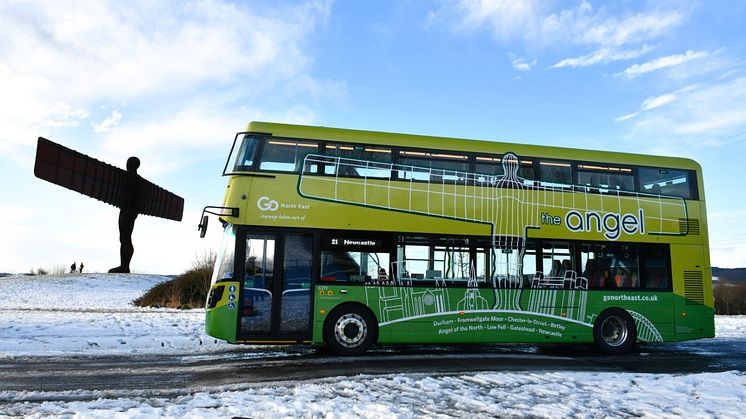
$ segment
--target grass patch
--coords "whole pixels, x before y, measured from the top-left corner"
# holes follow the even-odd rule
[[[215,253],[211,252],[200,257],[194,262],[192,267],[172,280],[158,284],[133,302],[136,306],[145,307],[161,307],[185,309],[196,308],[204,308],[210,286],[211,277],[216,257]]]

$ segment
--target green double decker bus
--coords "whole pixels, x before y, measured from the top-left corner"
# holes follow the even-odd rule
[[[204,209],[218,216],[224,229],[206,309],[206,333],[232,343],[282,343],[324,345],[341,354],[360,354],[376,344],[560,343],[594,343],[603,353],[627,353],[637,342],[678,341],[714,337],[714,313],[702,171],[695,161],[679,158],[260,122],[250,122],[247,131],[237,135],[224,170],[228,183],[223,205]],[[201,229],[207,229],[207,215],[203,213]]]

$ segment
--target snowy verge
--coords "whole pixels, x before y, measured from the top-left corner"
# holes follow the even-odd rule
[[[204,309],[186,310],[143,308],[134,306],[132,302],[154,286],[172,278],[167,276],[130,274],[75,274],[67,275],[32,277],[20,276],[0,278],[0,347],[0,357],[79,355],[98,356],[144,354],[187,354],[231,350],[234,346],[207,336],[204,332]]]
[[[451,417],[489,418],[494,417],[626,417],[633,416],[674,418],[683,417],[741,417],[746,408],[746,374],[733,372],[693,374],[684,376],[661,374],[544,372],[503,373],[486,372],[482,373],[436,376],[414,374],[400,375],[340,377],[297,383],[253,386],[238,391],[229,387],[169,398],[133,396],[113,399],[102,393],[98,399],[90,401],[17,402],[1,406],[7,414],[35,418],[52,416],[87,417],[299,417],[363,418],[398,417],[446,418]]]

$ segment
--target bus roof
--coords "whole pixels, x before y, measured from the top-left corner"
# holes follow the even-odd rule
[[[560,147],[443,137],[371,131],[314,126],[253,121],[248,124],[248,132],[270,134],[274,136],[304,139],[310,139],[397,146],[503,154],[507,152],[512,152],[520,156],[554,159],[589,161],[603,163],[629,164],[658,167],[678,168],[701,171],[701,167],[696,161],[685,158],[660,156],[620,152],[602,151]]]

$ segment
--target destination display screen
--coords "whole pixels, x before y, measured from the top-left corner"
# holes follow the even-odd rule
[[[384,240],[377,238],[355,237],[341,237],[335,236],[326,238],[325,243],[324,242],[326,248],[341,249],[339,248],[348,249],[352,249],[375,250],[384,248],[385,244]]]

